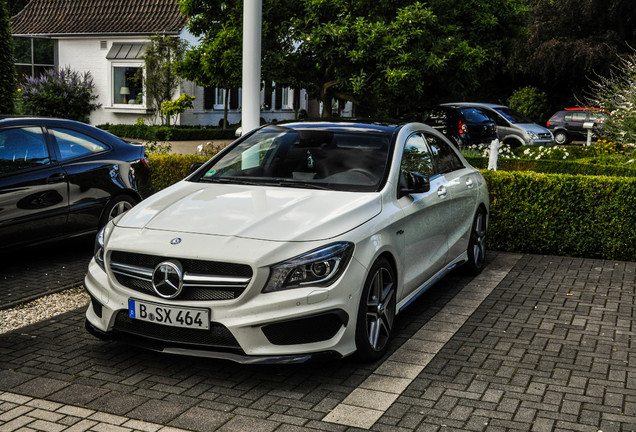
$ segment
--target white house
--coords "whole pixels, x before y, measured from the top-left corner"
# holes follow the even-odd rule
[[[101,108],[91,113],[90,120],[92,124],[116,123],[135,123],[140,116],[152,121],[147,110],[143,88],[135,76],[142,67],[145,45],[152,35],[159,33],[181,38],[194,46],[199,42],[185,28],[187,18],[182,15],[176,0],[33,0],[11,20],[16,50],[16,67],[19,75],[36,76],[47,68],[69,67],[80,72],[90,71]],[[317,116],[317,103],[310,104],[305,91],[286,88],[276,88],[270,83],[264,83],[261,95],[261,116],[267,121],[293,119],[300,109]],[[194,107],[180,117],[181,124],[205,125],[218,125],[223,117],[225,90],[202,88],[191,82],[183,82],[177,92],[195,96]],[[229,93],[229,121],[236,124],[240,121],[241,89],[232,89]]]

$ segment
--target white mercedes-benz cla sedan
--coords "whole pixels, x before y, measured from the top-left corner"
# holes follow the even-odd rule
[[[84,283],[92,301],[86,313],[86,327],[93,335],[163,352],[227,359],[244,363],[301,362],[318,357],[342,357],[356,352],[361,359],[370,362],[384,355],[394,332],[396,316],[443,275],[460,265],[475,275],[484,267],[489,207],[488,189],[480,172],[470,166],[444,136],[426,125],[415,123],[399,125],[336,122],[295,122],[261,127],[234,142],[184,180],[148,198],[107,225],[97,236],[95,252]]]

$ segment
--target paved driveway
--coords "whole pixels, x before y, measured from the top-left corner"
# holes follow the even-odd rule
[[[114,343],[98,341],[83,331],[83,310],[78,310],[0,336],[0,430],[144,430],[261,431],[342,430],[407,431],[467,430],[486,431],[615,431],[636,429],[636,364],[634,340],[635,263],[530,255],[491,253],[489,265],[480,277],[473,279],[451,274],[398,317],[398,336],[393,342],[391,355],[381,362],[364,366],[352,358],[326,363],[277,366],[246,366],[220,361],[156,354]]]
[[[0,252],[0,309],[5,309],[36,298],[72,287],[77,286],[83,281],[93,250],[94,237],[90,235],[68,240],[32,247]]]

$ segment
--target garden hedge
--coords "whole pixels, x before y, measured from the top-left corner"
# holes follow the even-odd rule
[[[529,171],[482,171],[490,192],[490,220],[488,242],[488,249],[503,251],[636,261],[636,178],[537,173]],[[210,156],[151,154],[150,159],[154,191],[158,191],[186,177],[193,163],[206,161]]]
[[[171,140],[175,141],[196,140],[206,140],[235,139],[235,129],[204,128],[196,127],[179,127],[157,126],[149,126],[142,124],[136,124],[132,125],[128,124],[112,124],[99,126],[115,135],[122,138],[148,140],[167,141]]]
[[[627,177],[636,177],[636,168],[624,167],[609,165],[586,164],[574,161],[542,160],[512,159],[499,159],[497,162],[497,169],[505,171],[531,171],[543,173],[565,174],[594,175],[616,176]],[[466,160],[474,167],[480,169],[486,169],[488,165],[488,159],[479,157],[466,157]]]
[[[211,158],[210,156],[192,155],[156,154],[150,154],[149,157],[151,171],[152,187],[155,192],[163,189],[183,179],[189,174],[190,168],[193,163],[204,162]]]
[[[488,246],[492,250],[636,261],[636,178],[595,176],[560,175],[529,172],[484,171],[483,174],[489,186],[491,206]]]

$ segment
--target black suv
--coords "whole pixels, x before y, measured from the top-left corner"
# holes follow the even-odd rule
[[[439,106],[423,110],[421,121],[439,131],[447,137],[453,143],[459,148],[467,147],[474,144],[488,144],[493,140],[497,138],[497,130],[495,122],[481,109],[476,107],[450,106]]]
[[[593,130],[598,132],[598,128],[608,116],[607,112],[597,108],[567,108],[554,114],[547,122],[547,126],[553,133],[556,144],[564,145],[573,140],[585,141],[587,138],[587,130],[582,126],[586,122],[593,122],[595,126]]]

